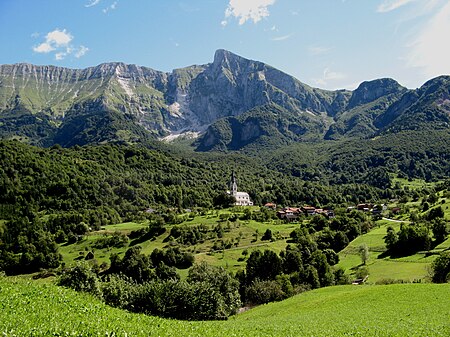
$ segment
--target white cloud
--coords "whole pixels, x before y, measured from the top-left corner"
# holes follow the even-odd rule
[[[38,53],[48,53],[55,50],[60,47],[64,47],[68,45],[73,38],[73,36],[65,30],[56,29],[55,31],[49,32],[46,36],[45,41],[37,46],[33,47],[33,50]]]
[[[61,30],[56,28],[54,31],[47,33],[45,37],[45,41],[38,45],[33,47],[33,51],[37,53],[42,53],[46,54],[51,52],[55,52],[54,56],[56,61],[63,60],[67,56],[75,52],[75,57],[79,58],[85,54],[88,50],[88,48],[84,46],[80,46],[79,48],[75,48],[70,44],[74,38],[66,29]]]
[[[308,50],[309,54],[315,56],[327,54],[331,49],[332,48],[321,46],[311,46],[307,48],[309,49]]]
[[[85,55],[89,50],[90,49],[84,46],[82,44],[76,52],[75,55],[76,58],[79,58]]]
[[[347,75],[343,73],[337,72],[330,70],[327,66],[323,71],[322,77],[313,79],[314,82],[318,85],[324,86],[328,86],[329,82],[345,79]]]
[[[55,59],[59,61],[59,60],[63,60],[67,55],[67,53],[63,52],[59,52],[55,54]]]
[[[33,47],[33,50],[38,53],[48,53],[55,50],[55,49],[51,44],[44,42],[37,46]]]
[[[46,36],[46,42],[49,43],[53,44],[58,47],[61,46],[65,46],[69,44],[72,41],[73,37],[70,33],[68,33],[65,29],[61,31],[57,29],[48,33]]]
[[[282,41],[286,40],[290,38],[292,34],[288,34],[288,35],[281,36],[273,38],[270,39],[273,41]]]
[[[85,7],[91,7],[95,6],[100,3],[101,0],[92,0],[87,4],[86,3]]]
[[[270,15],[268,8],[269,6],[274,4],[276,0],[230,0],[227,8],[225,11],[225,19],[221,22],[222,26],[226,25],[230,17],[233,17],[239,20],[239,25],[243,25],[247,21],[251,20],[255,23],[259,22],[262,19]]]
[[[378,6],[377,11],[377,12],[382,13],[390,12],[417,0],[386,0]]]
[[[432,77],[444,74],[450,74],[450,46],[448,43],[448,34],[450,31],[450,1],[443,5],[421,30],[417,36],[409,46],[410,50],[407,56],[407,66],[412,67],[421,68],[424,74],[428,77]]]
[[[118,2],[116,1],[114,2],[109,6],[105,8],[102,10],[105,14],[109,12],[110,11],[115,10],[117,8],[117,4]]]

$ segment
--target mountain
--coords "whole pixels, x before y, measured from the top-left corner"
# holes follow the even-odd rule
[[[408,90],[392,79],[386,78],[361,83],[357,89],[353,91],[347,105],[340,115],[335,116],[335,123],[330,127],[325,136],[325,139],[338,139],[344,137],[363,137],[373,135],[378,129],[374,123],[376,119],[388,109],[393,102],[397,102]]]
[[[39,66],[28,64],[0,65],[0,137],[9,139],[14,138],[42,146],[57,144],[68,146],[109,142],[123,142],[132,143],[169,136],[170,140],[188,132],[200,137],[196,142],[198,150],[226,149],[237,150],[247,146],[275,145],[291,142],[348,138],[366,138],[407,129],[449,128],[449,76],[442,76],[430,81],[417,90],[408,90],[392,79],[380,79],[362,83],[354,92],[345,90],[331,91],[313,88],[285,73],[261,62],[249,60],[224,50],[217,50],[212,63],[204,65],[194,65],[167,73],[140,66],[117,63],[107,63],[84,69],[73,69],[51,66]]]

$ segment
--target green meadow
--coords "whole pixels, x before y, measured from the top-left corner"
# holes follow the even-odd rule
[[[401,223],[392,221],[382,220],[377,222],[378,226],[366,234],[360,236],[351,242],[344,250],[339,253],[340,260],[338,267],[344,268],[348,274],[353,275],[358,268],[362,266],[361,258],[359,254],[358,249],[362,244],[366,244],[369,249],[370,256],[366,266],[369,272],[368,283],[375,283],[387,280],[392,280],[408,282],[421,281],[426,281],[429,276],[430,265],[435,259],[439,253],[450,248],[450,239],[448,239],[436,247],[430,253],[422,252],[409,256],[398,258],[393,258],[382,255],[386,250],[384,242],[384,238],[388,226],[392,227],[398,232]]]
[[[319,289],[301,294],[281,302],[263,305],[232,317],[226,321],[179,321],[135,314],[109,307],[96,298],[54,285],[50,282],[41,282],[31,281],[21,278],[0,278],[0,335],[5,336],[193,336],[401,336],[450,336],[450,312],[447,301],[450,297],[450,284],[399,284],[384,286],[337,286]]]

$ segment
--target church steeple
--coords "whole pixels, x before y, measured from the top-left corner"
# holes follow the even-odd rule
[[[232,172],[230,184],[230,192],[232,196],[236,196],[238,190],[237,187],[237,183],[235,174],[234,169]]]

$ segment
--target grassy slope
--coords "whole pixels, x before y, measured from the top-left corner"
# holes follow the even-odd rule
[[[385,250],[384,238],[388,226],[392,226],[398,232],[401,223],[386,221],[379,221],[379,226],[368,233],[357,238],[350,243],[344,250],[339,253],[340,259],[338,266],[343,267],[348,273],[352,274],[357,267],[361,265],[361,259],[358,252],[358,247],[364,243],[369,247],[370,257],[367,266],[370,274],[369,278],[369,282],[374,283],[383,279],[392,279],[409,281],[413,281],[417,279],[425,279],[428,275],[428,270],[430,263],[436,258],[435,254],[427,257],[424,253],[420,253],[405,257],[392,259],[389,257],[381,258],[380,256]],[[439,252],[444,250],[450,247],[450,238],[436,247],[434,251]]]
[[[285,249],[290,232],[298,226],[298,224],[277,224],[277,222],[261,223],[253,221],[239,221],[239,226],[232,223],[230,231],[224,233],[224,237],[199,243],[193,246],[183,248],[195,254],[197,262],[205,261],[210,264],[224,267],[233,272],[245,267],[242,252],[246,249],[249,254],[254,250],[270,249],[277,252]],[[384,238],[387,226],[392,226],[397,232],[400,226],[400,222],[378,221],[379,226],[368,233],[355,239],[339,254],[340,262],[338,266],[346,269],[348,273],[353,274],[356,268],[362,263],[358,253],[358,247],[365,242],[368,246],[370,251],[370,258],[367,266],[370,273],[369,282],[374,283],[383,279],[399,279],[409,281],[427,278],[429,265],[437,257],[432,255],[427,257],[423,254],[417,254],[402,258],[392,259],[388,257],[384,258],[378,258],[385,250]],[[108,226],[102,231],[91,233],[86,239],[79,243],[71,245],[62,245],[59,250],[63,254],[64,262],[68,265],[73,264],[76,259],[83,258],[87,251],[92,249],[92,244],[106,232],[119,231],[127,235],[133,230],[146,227],[146,223],[126,223]],[[204,224],[214,227],[219,221],[219,215],[229,211],[222,211],[202,216],[197,216],[193,219],[188,219],[180,226]],[[139,244],[142,248],[142,253],[149,254],[156,248],[161,249],[169,244],[163,240],[169,236],[171,226],[168,226],[166,233],[152,241],[146,241]],[[104,262],[109,262],[109,256],[114,252],[122,256],[128,247],[123,248],[95,249],[95,257],[99,263]],[[210,252],[215,240],[234,241],[239,237],[241,238],[238,245],[223,251]],[[450,220],[450,199],[441,198],[437,204],[443,207],[446,218]],[[274,242],[260,240],[266,229],[271,229],[274,235],[279,238]],[[437,253],[450,248],[450,238],[432,250]],[[258,241],[254,241],[255,230],[258,230]],[[183,276],[187,271],[179,271]],[[410,201],[409,206],[414,207]],[[225,222],[220,223],[225,227]]]
[[[286,247],[290,232],[296,228],[299,224],[277,224],[276,222],[264,223],[260,223],[252,220],[250,221],[239,221],[239,225],[231,223],[231,231],[225,232],[223,238],[218,238],[214,240],[208,240],[190,247],[182,248],[195,254],[196,262],[205,261],[211,264],[224,267],[234,272],[245,266],[245,261],[236,261],[242,256],[242,252],[247,249],[249,254],[254,250],[258,249],[262,250],[270,248],[274,251],[279,252]],[[68,245],[64,244],[60,246],[60,251],[63,256],[64,262],[68,265],[73,264],[75,260],[85,255],[87,250],[91,250],[94,242],[107,232],[119,231],[125,234],[129,234],[132,230],[136,230],[147,226],[145,222],[141,224],[137,223],[127,223],[109,226],[106,226],[104,231],[94,232],[87,236],[86,239],[76,244]],[[167,242],[163,242],[169,235],[172,226],[168,226],[165,233],[152,241],[146,241],[139,244],[142,248],[142,253],[149,254],[156,248],[161,249],[169,244]],[[192,220],[185,221],[179,226],[205,224],[211,227],[220,222],[218,215],[211,215],[197,216]],[[123,248],[95,249],[94,253],[96,259],[99,263],[104,262],[109,262],[109,256],[113,253],[117,253],[122,257],[128,247]],[[234,246],[230,249],[212,253],[211,249],[215,241],[234,241],[239,237],[241,238],[237,247]],[[267,229],[271,229],[274,235],[279,238],[273,242],[267,241],[261,241],[261,238]],[[258,230],[258,240],[254,242],[256,230]],[[225,222],[221,222],[222,226],[225,227]],[[225,213],[227,211],[221,211],[219,214]]]
[[[450,285],[416,284],[381,286],[344,286],[324,288],[299,295],[279,303],[274,303],[258,307],[226,321],[204,322],[191,322],[170,320],[129,313],[109,307],[94,298],[49,284],[44,284],[25,280],[0,278],[0,332],[5,336],[158,336],[446,336],[450,335],[450,312],[448,308],[448,298],[450,298]]]

